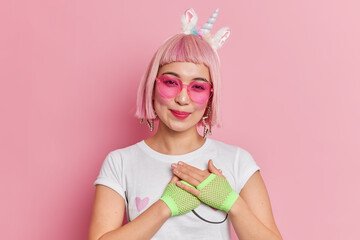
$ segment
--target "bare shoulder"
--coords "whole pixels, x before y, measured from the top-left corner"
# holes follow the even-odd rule
[[[273,215],[269,196],[263,179],[260,173],[260,171],[256,171],[250,178],[247,182],[243,188],[240,193],[241,198],[243,199],[251,210],[262,223],[275,232],[277,232],[280,234],[275,223]]]
[[[119,227],[122,225],[125,209],[125,200],[116,192],[112,189],[103,185],[97,185],[95,192],[95,198],[93,206],[92,216],[89,231],[89,240],[99,239],[102,235]]]

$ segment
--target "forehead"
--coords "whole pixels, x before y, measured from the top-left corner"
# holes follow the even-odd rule
[[[166,72],[173,72],[177,74],[183,79],[190,78],[190,79],[199,77],[204,78],[205,78],[210,81],[210,75],[208,67],[203,64],[197,64],[190,62],[175,62],[167,64],[166,64],[160,67],[158,72],[158,76]]]

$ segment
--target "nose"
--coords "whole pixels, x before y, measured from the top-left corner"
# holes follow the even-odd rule
[[[175,97],[175,101],[180,105],[188,105],[190,102],[191,101],[187,91],[187,89],[188,88],[184,87],[183,88],[179,94]]]

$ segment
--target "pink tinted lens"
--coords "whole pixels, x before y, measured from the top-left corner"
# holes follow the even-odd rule
[[[209,99],[211,91],[211,84],[207,82],[193,82],[187,87],[188,93],[189,95],[192,100],[193,101],[199,103],[203,103],[207,101]]]
[[[182,88],[182,84],[181,81],[175,78],[171,78],[167,76],[162,76],[159,78],[157,78],[158,88],[160,94],[167,98],[172,98],[178,95],[180,92]]]
[[[160,94],[167,98],[172,98],[178,95],[181,91],[183,87],[181,80],[164,75],[158,78],[157,79],[158,91],[159,89]],[[203,103],[207,101],[209,99],[211,91],[211,84],[207,82],[201,82],[197,81],[188,85],[188,86],[184,85],[184,87],[187,87],[187,91],[191,100],[197,103]]]

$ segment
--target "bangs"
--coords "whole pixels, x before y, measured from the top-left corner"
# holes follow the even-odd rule
[[[168,44],[167,44],[163,50],[164,51],[160,59],[159,63],[160,67],[166,64],[174,62],[191,62],[197,64],[203,64],[209,67],[215,62],[214,55],[215,57],[214,51],[209,44],[205,41],[194,35],[190,34],[188,35],[180,35],[169,40]]]

